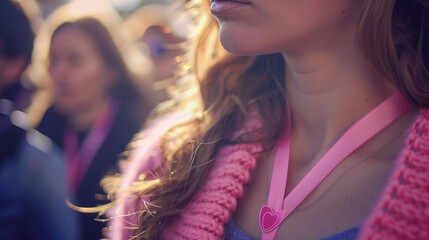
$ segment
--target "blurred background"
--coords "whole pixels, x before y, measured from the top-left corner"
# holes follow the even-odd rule
[[[109,203],[99,184],[102,176],[119,172],[118,159],[126,153],[127,145],[142,128],[155,109],[177,103],[179,89],[188,83],[182,77],[188,70],[184,55],[188,45],[186,38],[192,29],[192,14],[188,11],[184,0],[0,0],[0,239],[102,239],[108,231],[106,220],[91,212],[90,208]],[[69,206],[79,206],[82,212],[73,211]]]

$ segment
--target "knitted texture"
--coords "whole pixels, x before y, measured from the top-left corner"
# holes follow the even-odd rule
[[[368,220],[364,224],[358,239],[370,239],[379,240],[402,239],[425,240],[429,239],[429,110],[422,110],[412,127],[403,150],[388,183],[386,188]]]
[[[145,130],[142,137],[143,143],[133,151],[127,164],[121,165],[121,169],[123,173],[121,180],[121,185],[118,191],[118,198],[115,207],[111,209],[107,214],[112,220],[108,222],[110,230],[106,234],[109,239],[120,240],[130,239],[135,228],[138,227],[138,220],[140,215],[146,208],[146,201],[150,200],[147,198],[142,199],[135,193],[127,190],[137,182],[140,174],[148,172],[158,167],[162,161],[162,155],[160,151],[160,145],[162,136],[169,128],[182,121],[187,121],[192,116],[186,112],[176,112],[159,119],[149,128]],[[153,179],[150,174],[149,179]]]
[[[205,240],[220,239],[224,231],[224,226],[230,218],[230,214],[236,209],[237,203],[237,199],[243,195],[243,185],[250,180],[250,171],[255,167],[259,154],[262,150],[262,145],[256,142],[251,144],[243,144],[229,145],[222,148],[219,152],[216,161],[205,182],[201,188],[191,200],[180,217],[163,232],[162,239],[176,240]],[[263,126],[256,108],[252,107],[249,111],[249,115],[240,128],[233,134],[232,139],[236,139],[249,133],[252,135],[244,137],[246,138],[251,137],[255,139],[263,133],[255,133],[254,130],[261,129]]]
[[[214,167],[210,173],[206,182],[187,206],[184,212],[176,223],[172,224],[163,234],[163,239],[205,239],[209,240],[214,239],[219,239],[223,234],[223,225],[228,222],[230,215],[236,208],[237,200],[243,193],[243,185],[249,181],[250,177],[250,170],[255,168],[257,153],[261,151],[261,146],[258,144],[239,144],[241,145],[228,146],[222,149],[220,153],[220,158],[216,160]]]
[[[390,177],[387,185],[369,218],[363,224],[358,239],[388,240],[392,239],[429,239],[429,110],[422,110],[420,114],[414,123],[405,145]],[[181,216],[162,233],[163,239],[196,239],[201,240],[220,239],[223,234],[223,228],[228,221],[232,212],[236,209],[237,199],[243,194],[243,185],[250,180],[250,172],[255,166],[261,148],[260,144],[240,144],[225,147],[219,151],[219,155],[206,181],[187,206]],[[114,215],[112,240],[127,239],[131,236],[125,226],[136,226],[136,219],[129,218],[128,213],[141,211],[145,208],[141,201],[136,205],[137,201],[128,194],[120,194],[116,213]],[[129,187],[138,174],[148,170],[155,165],[153,160],[154,156],[148,156],[147,149],[132,161],[123,178],[126,180],[121,189]],[[261,125],[255,124],[250,124],[239,131],[235,136],[247,131],[256,129]],[[126,219],[127,224],[123,225]]]

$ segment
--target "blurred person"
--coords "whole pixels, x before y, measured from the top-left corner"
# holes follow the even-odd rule
[[[192,100],[200,103],[200,109],[191,110],[190,119],[183,121],[174,115],[169,122],[159,122],[142,134],[144,143],[131,154],[130,161],[120,177],[108,177],[103,182],[114,202],[106,207],[116,206],[110,210],[111,226],[110,239],[246,239],[310,239],[341,240],[364,239],[429,239],[429,51],[428,30],[429,5],[427,0],[394,1],[314,0],[291,1],[263,0],[204,0],[184,2],[202,15],[196,18],[198,32],[191,48],[191,70],[199,84],[199,94]]]
[[[33,129],[28,129],[26,115],[22,110],[29,104],[30,91],[24,88],[21,84],[23,73],[30,62],[33,46],[34,34],[31,29],[30,23],[19,5],[8,0],[2,0],[0,4],[0,239],[8,239],[12,240],[19,239],[68,239],[73,240],[78,239],[78,228],[76,214],[65,204],[68,196],[68,189],[66,184],[64,164],[60,152],[53,147],[49,139]]]
[[[186,47],[185,37],[179,35],[174,26],[179,24],[184,32],[187,27],[186,22],[180,19],[181,13],[180,8],[172,10],[170,5],[149,4],[138,9],[130,16],[124,24],[124,28],[129,33],[131,38],[139,48],[142,53],[150,59],[150,69],[147,78],[152,83],[152,88],[155,92],[157,102],[162,102],[171,98],[171,91],[178,85],[175,75],[177,71]]]
[[[157,90],[158,101],[164,101],[169,99],[168,88],[177,84],[174,77],[177,70],[180,57],[184,52],[184,46],[183,48],[184,39],[183,39],[173,34],[168,26],[156,25],[151,25],[144,33],[141,39],[147,46],[149,50],[149,56],[153,66],[150,76],[154,90]]]
[[[50,137],[64,152],[68,183],[72,190],[71,204],[81,207],[92,207],[104,202],[102,197],[96,194],[103,193],[99,184],[101,177],[109,172],[115,171],[119,155],[124,151],[127,144],[139,130],[152,107],[150,100],[146,95],[142,98],[134,85],[120,53],[108,31],[97,19],[87,17],[71,22],[65,22],[56,28],[52,35],[49,57],[49,72],[53,81],[55,96],[54,104],[45,114],[38,128],[43,133]],[[105,224],[99,221],[95,221],[96,214],[80,214],[82,234],[81,239],[98,239],[102,237],[101,232]]]
[[[32,62],[27,71],[28,76],[33,85],[37,86],[37,90],[33,95],[34,103],[26,111],[30,118],[30,125],[37,126],[40,122],[45,112],[53,104],[53,86],[47,66],[48,58],[52,34],[57,27],[64,22],[74,20],[86,16],[90,16],[98,20],[106,26],[118,47],[120,48],[121,53],[125,54],[124,60],[133,73],[141,74],[133,68],[134,56],[125,55],[129,52],[138,52],[128,50],[128,42],[125,34],[121,31],[120,27],[122,23],[122,19],[116,10],[110,4],[105,1],[97,1],[75,0],[57,7],[53,12],[49,14],[37,30],[37,35],[34,44]],[[51,3],[44,3],[40,2],[41,7],[49,5]]]

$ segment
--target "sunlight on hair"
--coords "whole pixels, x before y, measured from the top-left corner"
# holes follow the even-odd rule
[[[70,199],[66,199],[66,205],[72,209],[83,213],[99,213],[99,215],[103,215],[105,213],[105,209],[110,205],[110,207],[114,206],[114,204],[112,202],[105,205],[100,206],[96,207],[81,207],[77,206],[70,202]]]

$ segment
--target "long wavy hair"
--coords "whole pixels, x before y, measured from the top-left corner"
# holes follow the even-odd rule
[[[143,212],[139,217],[139,224],[133,239],[159,239],[162,232],[172,221],[178,218],[184,208],[202,184],[213,165],[213,160],[221,147],[230,144],[257,142],[262,144],[264,151],[269,151],[276,145],[284,120],[284,82],[285,76],[284,61],[280,53],[260,56],[235,56],[227,53],[220,45],[218,38],[218,23],[209,13],[209,1],[205,0],[195,6],[204,10],[197,19],[199,23],[198,33],[194,38],[189,52],[192,74],[199,83],[202,108],[198,115],[189,121],[173,127],[164,134],[161,149],[163,160],[161,167],[153,171],[161,173],[161,177],[153,181],[144,178],[139,179],[130,190],[140,197],[149,197],[151,204],[147,206],[149,211]],[[427,0],[367,0],[359,22],[357,35],[362,51],[369,61],[386,78],[412,103],[417,107],[429,107],[429,84],[428,64],[429,58],[428,19],[429,5]],[[248,115],[248,105],[256,106],[262,118],[264,134],[259,134],[257,138],[241,137],[231,140],[234,129]],[[108,178],[110,190],[109,196],[115,196],[114,180]]]

